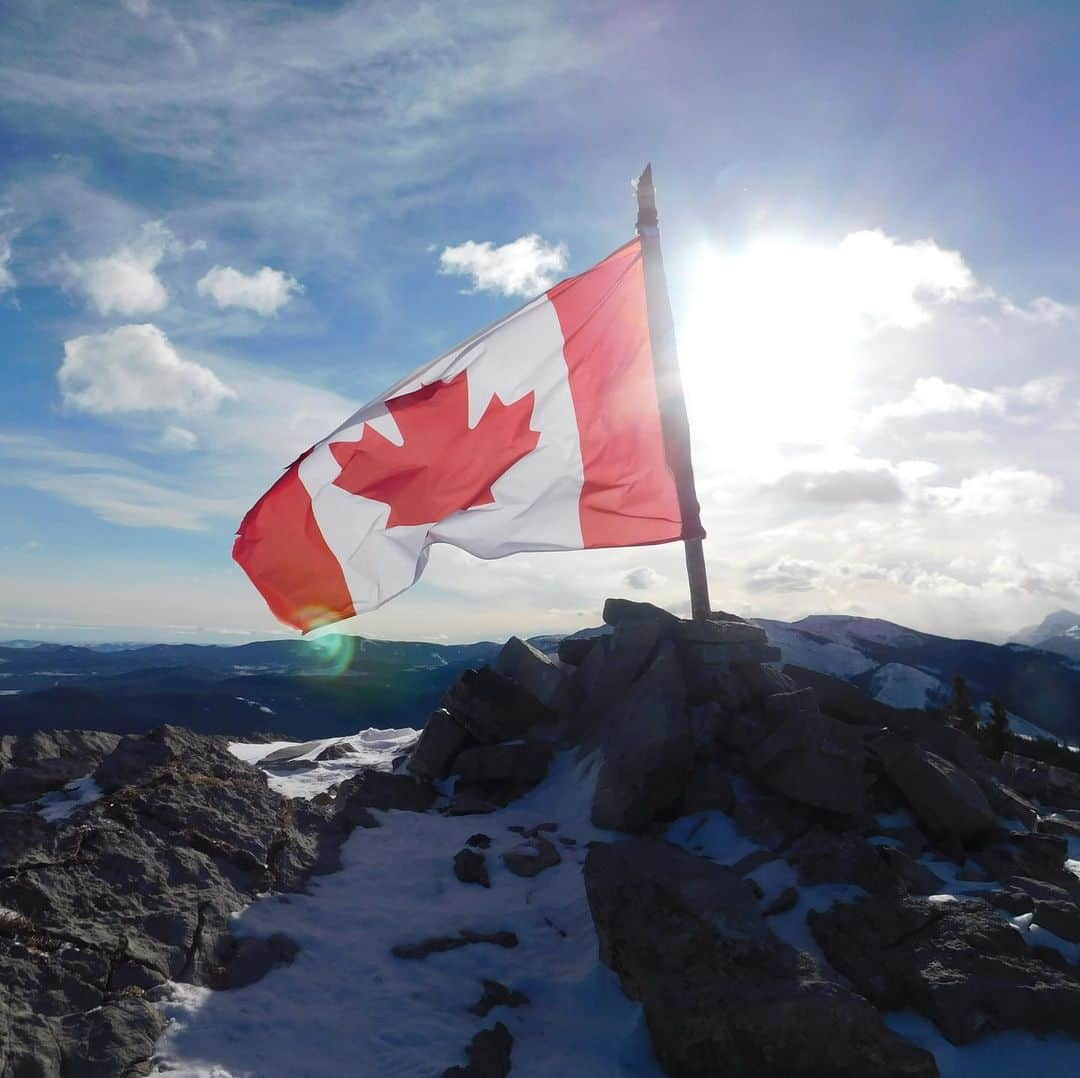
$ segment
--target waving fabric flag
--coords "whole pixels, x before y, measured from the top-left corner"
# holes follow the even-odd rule
[[[663,543],[702,535],[697,518],[683,523],[674,474],[668,463],[648,321],[642,242],[638,237],[580,276],[568,279],[400,382],[299,458],[245,516],[232,552],[280,620],[305,630],[378,607],[413,584],[422,575],[431,543],[448,543],[486,560],[524,551],[551,551]]]

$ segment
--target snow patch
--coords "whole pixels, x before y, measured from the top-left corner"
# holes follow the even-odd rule
[[[595,780],[594,761],[576,762],[570,752],[557,757],[544,784],[514,804],[487,816],[446,818],[433,813],[379,813],[380,828],[356,831],[342,848],[343,871],[313,880],[310,894],[266,897],[235,919],[233,931],[263,936],[284,931],[301,945],[296,961],[246,988],[217,993],[175,984],[161,1006],[170,1023],[158,1048],[159,1068],[178,1078],[327,1078],[362,1074],[424,1078],[465,1060],[464,1049],[476,1031],[503,1020],[514,1036],[513,1072],[522,1078],[585,1074],[599,1078],[659,1078],[662,1072],[654,1060],[640,1005],[626,999],[614,974],[601,964],[581,871],[589,840],[616,837],[593,827],[588,817]],[[564,862],[531,880],[513,876],[500,857],[520,841],[510,826],[532,826],[558,820],[556,837],[573,837],[576,846],[557,845]],[[520,945],[512,950],[477,944],[414,962],[391,955],[393,944],[458,933],[462,929],[515,931]],[[457,881],[452,872],[453,855],[479,830],[493,838],[486,858],[491,875],[491,890]],[[499,1008],[483,1019],[466,1010],[480,997],[484,978],[497,980],[528,995],[531,1004],[517,1009]]]
[[[807,632],[775,622],[761,620],[760,625],[765,629],[770,643],[781,649],[783,663],[795,665],[848,680],[879,665],[859,650],[841,643],[816,639]]]
[[[34,802],[38,812],[44,819],[52,823],[58,823],[68,818],[79,808],[97,801],[104,795],[91,774],[68,783],[60,790],[48,793]]]
[[[898,663],[888,663],[878,669],[872,676],[869,693],[878,701],[895,708],[922,710],[948,696],[948,691],[941,681],[917,668]]]

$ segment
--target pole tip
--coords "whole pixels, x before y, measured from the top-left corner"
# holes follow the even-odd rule
[[[640,235],[643,228],[655,228],[658,224],[658,219],[652,173],[651,163],[648,163],[638,179],[636,186],[636,191],[638,206],[637,230]]]

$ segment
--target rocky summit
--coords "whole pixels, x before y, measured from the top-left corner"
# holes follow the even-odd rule
[[[490,666],[465,671],[415,737],[383,738],[380,757],[355,738],[272,746],[234,743],[169,725],[139,736],[62,731],[0,738],[0,1076],[438,1074],[483,1078],[513,1074],[729,1076],[924,1076],[980,1073],[978,1049],[1006,1031],[1027,1032],[1028,1074],[1051,1056],[1062,1074],[1080,1066],[1080,771],[1010,751],[993,760],[970,734],[940,715],[895,709],[827,680],[799,685],[782,671],[762,629],[729,614],[691,623],[647,604],[608,600],[604,633],[562,641],[553,655],[513,638]]]

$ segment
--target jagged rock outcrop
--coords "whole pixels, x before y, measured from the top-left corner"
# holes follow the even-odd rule
[[[71,770],[92,774],[103,795],[57,825],[44,821],[33,805],[0,813],[0,962],[6,972],[0,990],[0,1075],[133,1075],[147,1072],[162,1022],[153,1002],[156,988],[173,979],[225,990],[254,982],[275,966],[292,961],[298,949],[288,937],[236,938],[229,931],[230,917],[261,891],[300,889],[312,874],[338,868],[337,849],[355,825],[377,826],[369,808],[427,809],[435,796],[410,777],[367,774],[345,783],[338,798],[326,806],[290,801],[270,789],[264,773],[232,756],[224,739],[166,726],[139,738],[64,734],[55,741],[72,755],[53,780],[60,785]],[[10,738],[5,745],[6,758],[25,768],[31,750]]]
[[[585,881],[604,961],[616,971],[628,996],[641,1000],[658,1059],[668,1074],[682,1078],[706,1078],[720,1073],[738,1076],[784,1075],[789,1076],[847,1075],[936,1076],[934,1059],[890,1030],[867,1001],[828,979],[810,958],[779,940],[766,925],[754,886],[731,870],[657,842],[633,840],[591,849],[585,868]]]

